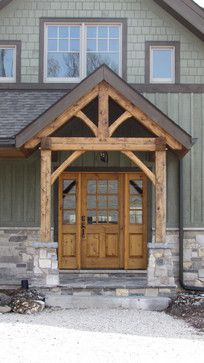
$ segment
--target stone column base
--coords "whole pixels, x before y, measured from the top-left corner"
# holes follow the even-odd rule
[[[32,246],[35,250],[34,261],[34,267],[33,272],[34,274],[31,283],[35,286],[40,286],[53,287],[59,285],[59,274],[57,256],[57,251],[58,243],[54,242],[33,242]]]
[[[148,273],[148,286],[151,287],[176,287],[175,282],[173,270],[173,265],[172,252],[170,248],[166,247],[165,243],[163,244],[158,244],[154,243],[156,244],[150,244],[149,249],[149,257],[147,275]]]

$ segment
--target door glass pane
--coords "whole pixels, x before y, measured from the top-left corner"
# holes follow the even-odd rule
[[[108,183],[108,193],[111,194],[117,194],[118,192],[118,181],[116,180],[109,180]]]
[[[76,199],[75,195],[66,195],[63,200],[63,208],[66,209],[75,209],[76,207]]]
[[[98,183],[98,194],[107,194],[108,190],[108,181],[106,180],[99,180]]]
[[[87,184],[87,190],[88,194],[96,194],[96,181],[94,180],[89,180]]]
[[[143,184],[142,180],[130,180],[129,182],[130,190],[130,194],[142,194],[143,190],[142,191]]]
[[[116,211],[109,211],[109,216],[108,220],[110,224],[117,224],[118,222],[118,212]]]
[[[107,211],[100,211],[102,210],[98,211],[98,223],[105,224],[103,223],[108,223],[108,220]]]
[[[99,209],[103,209],[107,208],[107,196],[103,195],[105,196],[98,196],[98,207]]]
[[[72,193],[72,194],[76,193],[76,180],[64,180],[63,183],[63,193],[65,194]]]
[[[87,197],[87,208],[90,209],[96,209],[96,196],[94,195],[90,195],[88,196]]]
[[[136,196],[130,196],[130,208],[135,209],[142,209],[142,196],[138,195],[134,195]]]
[[[76,222],[76,214],[74,210],[73,211],[69,210],[64,210],[63,213],[63,224],[75,224]]]
[[[118,209],[118,196],[109,196],[109,203],[108,208],[111,209]]]
[[[97,220],[96,215],[96,211],[92,211],[88,210],[87,213],[87,223],[90,224],[96,224]]]
[[[142,210],[130,210],[130,223],[133,224],[142,224],[142,220],[143,212]]]

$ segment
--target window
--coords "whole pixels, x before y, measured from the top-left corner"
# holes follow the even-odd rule
[[[0,45],[0,82],[15,82],[16,80],[16,46],[12,46]]]
[[[154,47],[150,47],[150,80],[152,84],[154,82],[159,83],[174,83],[175,81],[175,48],[173,47],[156,47],[152,46]]]
[[[97,68],[104,63],[108,65],[112,70],[121,75],[122,71],[121,58],[122,49],[121,40],[122,25],[117,23],[113,24],[90,24],[83,23],[79,24],[67,23],[60,24],[50,23],[45,23],[45,41],[44,68],[44,81],[49,82],[78,82],[94,71]]]
[[[178,42],[146,42],[146,83],[179,83],[179,62],[180,54],[179,56],[180,51]]]

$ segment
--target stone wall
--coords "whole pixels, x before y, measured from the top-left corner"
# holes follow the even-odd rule
[[[2,228],[0,231],[0,284],[2,285],[15,284],[20,285],[22,279],[28,279],[30,285],[35,286],[52,286],[58,284],[58,274],[59,276],[58,267],[57,256],[56,252],[57,244],[53,242],[44,244],[39,241],[39,228],[14,228],[10,229],[6,228]]]
[[[204,287],[204,232],[189,231],[185,233],[184,242],[184,280],[185,284],[189,286]]]
[[[160,286],[166,281],[170,286],[173,282],[172,278],[173,276],[178,287],[179,283],[179,230],[168,229],[167,232],[167,240],[163,250],[161,245],[157,247],[154,243],[154,236],[153,239],[153,243],[149,245],[150,258],[149,259],[149,282],[152,286],[158,285],[159,280],[160,278]],[[184,245],[183,256],[184,284],[187,286],[204,287],[204,231],[185,229],[184,232],[184,236],[183,247]],[[171,271],[171,262],[172,264],[172,274]],[[153,284],[153,275],[155,276]]]
[[[54,286],[58,285],[59,279],[58,263],[56,250],[58,245],[52,241],[48,243],[41,243],[39,239],[39,228],[0,228],[0,284],[15,284],[20,285],[22,279],[28,279],[31,286]],[[154,244],[154,240],[149,245],[148,283],[150,287],[166,287],[164,286],[173,287],[176,283],[178,286],[179,268],[179,234],[178,230],[167,230],[167,243],[163,246]],[[188,286],[204,287],[204,232],[190,230],[184,232],[184,283]]]

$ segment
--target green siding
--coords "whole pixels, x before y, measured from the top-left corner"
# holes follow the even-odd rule
[[[93,0],[75,0],[71,1],[63,0],[54,1],[48,0],[14,0],[0,12],[0,29],[1,39],[22,40],[22,82],[38,82],[39,64],[39,19],[43,17],[80,18],[126,18],[128,25],[127,54],[127,76],[128,82],[135,83],[144,83],[144,69],[145,41],[180,41],[181,45],[181,83],[204,83],[204,43],[194,35],[165,11],[161,7],[151,0]]]
[[[203,153],[204,133],[204,94],[162,94],[162,98],[160,94],[145,94],[145,96],[159,108],[166,113],[178,124],[193,136],[192,137],[198,139],[191,151],[184,158],[184,223],[186,227],[204,227],[204,157]],[[171,218],[169,215],[169,225],[174,226],[173,214]],[[172,174],[176,173],[176,166],[170,170]],[[176,179],[176,175],[172,176],[172,180]],[[174,203],[169,200],[168,204]]]
[[[39,226],[39,161],[36,157],[27,160],[17,159],[10,160],[0,159],[0,226],[4,227],[31,226]]]

